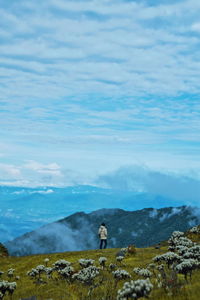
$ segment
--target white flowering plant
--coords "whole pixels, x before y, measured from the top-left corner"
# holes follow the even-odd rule
[[[112,272],[114,279],[119,280],[127,279],[131,277],[131,276],[126,270],[118,269],[117,270]]]
[[[149,280],[150,279],[145,279],[147,280],[139,280],[127,282],[123,285],[122,289],[118,290],[117,296],[117,300],[138,299],[143,297],[147,297],[150,293],[153,287],[153,286]]]
[[[72,279],[75,279],[79,281],[88,285],[89,285],[93,284],[94,280],[99,274],[99,268],[98,268],[94,266],[89,266],[89,267],[81,269],[78,273],[73,274]]]
[[[94,260],[90,259],[79,259],[79,263],[81,267],[86,268],[93,265],[94,264]]]
[[[0,299],[3,299],[6,294],[9,294],[11,297],[14,292],[17,286],[16,282],[10,282],[3,280],[4,281],[0,281]]]

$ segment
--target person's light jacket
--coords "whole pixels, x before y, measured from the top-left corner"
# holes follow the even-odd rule
[[[101,225],[98,232],[100,240],[101,239],[105,239],[103,240],[107,239],[107,230],[105,226]]]

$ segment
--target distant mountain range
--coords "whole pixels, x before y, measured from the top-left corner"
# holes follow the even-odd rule
[[[78,211],[90,212],[99,209],[103,207],[108,208],[114,208],[118,207],[125,210],[131,210],[131,211],[149,207],[158,208],[162,208],[170,206],[175,207],[185,205],[186,203],[173,199],[165,198],[159,195],[153,195],[145,193],[137,193],[133,191],[105,189],[100,187],[83,185],[81,186],[77,186],[61,188],[49,187],[28,188],[16,187],[0,186],[0,241],[4,242],[10,240],[27,232],[34,230],[39,227],[70,215]]]
[[[109,232],[108,247],[124,247],[133,244],[139,247],[146,247],[167,239],[174,230],[186,231],[193,226],[200,223],[200,218],[199,211],[191,207],[182,206],[180,207],[170,207],[158,209],[149,208],[133,211],[127,211],[120,209],[101,209],[90,213],[78,212],[60,220],[41,227],[34,231],[25,234],[5,244],[11,255],[25,255],[41,253],[48,253],[92,249],[98,248],[98,238],[97,231],[99,226],[102,222],[106,223]]]

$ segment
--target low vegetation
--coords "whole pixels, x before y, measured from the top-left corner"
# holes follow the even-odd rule
[[[140,248],[135,249],[132,245],[126,248],[118,249],[92,250],[88,251],[70,252],[20,257],[6,257],[0,256],[0,299],[7,300],[17,300],[34,296],[38,300],[63,300],[67,299],[80,300],[116,300],[143,299],[147,297],[151,299],[162,300],[168,299],[185,300],[198,300],[200,287],[200,233],[199,226],[191,230],[185,235],[184,233],[177,231],[173,233],[168,242],[158,247]]]

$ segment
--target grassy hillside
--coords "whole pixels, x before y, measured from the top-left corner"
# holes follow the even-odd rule
[[[86,299],[93,300],[112,300],[117,299],[117,290],[121,289],[126,281],[141,279],[143,278],[132,271],[135,267],[146,268],[152,262],[152,258],[167,252],[167,246],[163,246],[157,249],[154,247],[136,249],[136,253],[127,253],[121,263],[116,260],[116,255],[121,249],[92,250],[86,251],[70,252],[28,256],[24,257],[0,257],[0,270],[4,272],[2,279],[17,283],[17,288],[12,297],[12,300],[17,300],[34,296],[39,300],[59,300],[64,299],[82,300]],[[166,276],[165,280],[161,278],[161,274],[156,267],[149,269],[153,273],[150,279],[154,287],[150,295],[150,299],[163,300],[167,299],[186,300],[198,300],[200,288],[200,269],[194,270],[191,277],[186,280],[182,274],[178,274],[177,280],[171,270],[165,263],[164,270]],[[39,265],[44,265],[46,257],[50,260],[46,263],[50,268],[57,260],[64,259],[72,263],[75,273],[81,269],[78,260],[82,258],[95,260],[95,265],[101,268],[98,275],[93,282],[86,284],[75,280],[71,281],[63,278],[59,275],[57,271],[53,272],[52,278],[47,278],[46,274],[41,274],[41,279],[32,279],[25,273]],[[122,269],[128,271],[132,279],[123,279],[118,281],[114,279],[112,272],[109,267],[111,263],[117,265],[117,269]],[[103,256],[107,258],[106,265],[103,269],[99,264],[99,258]],[[188,236],[197,242],[200,240],[200,234],[189,233]],[[14,275],[8,278],[6,273],[9,268],[15,268]],[[7,300],[11,297],[7,295],[2,299]],[[16,276],[21,276],[17,281]]]

